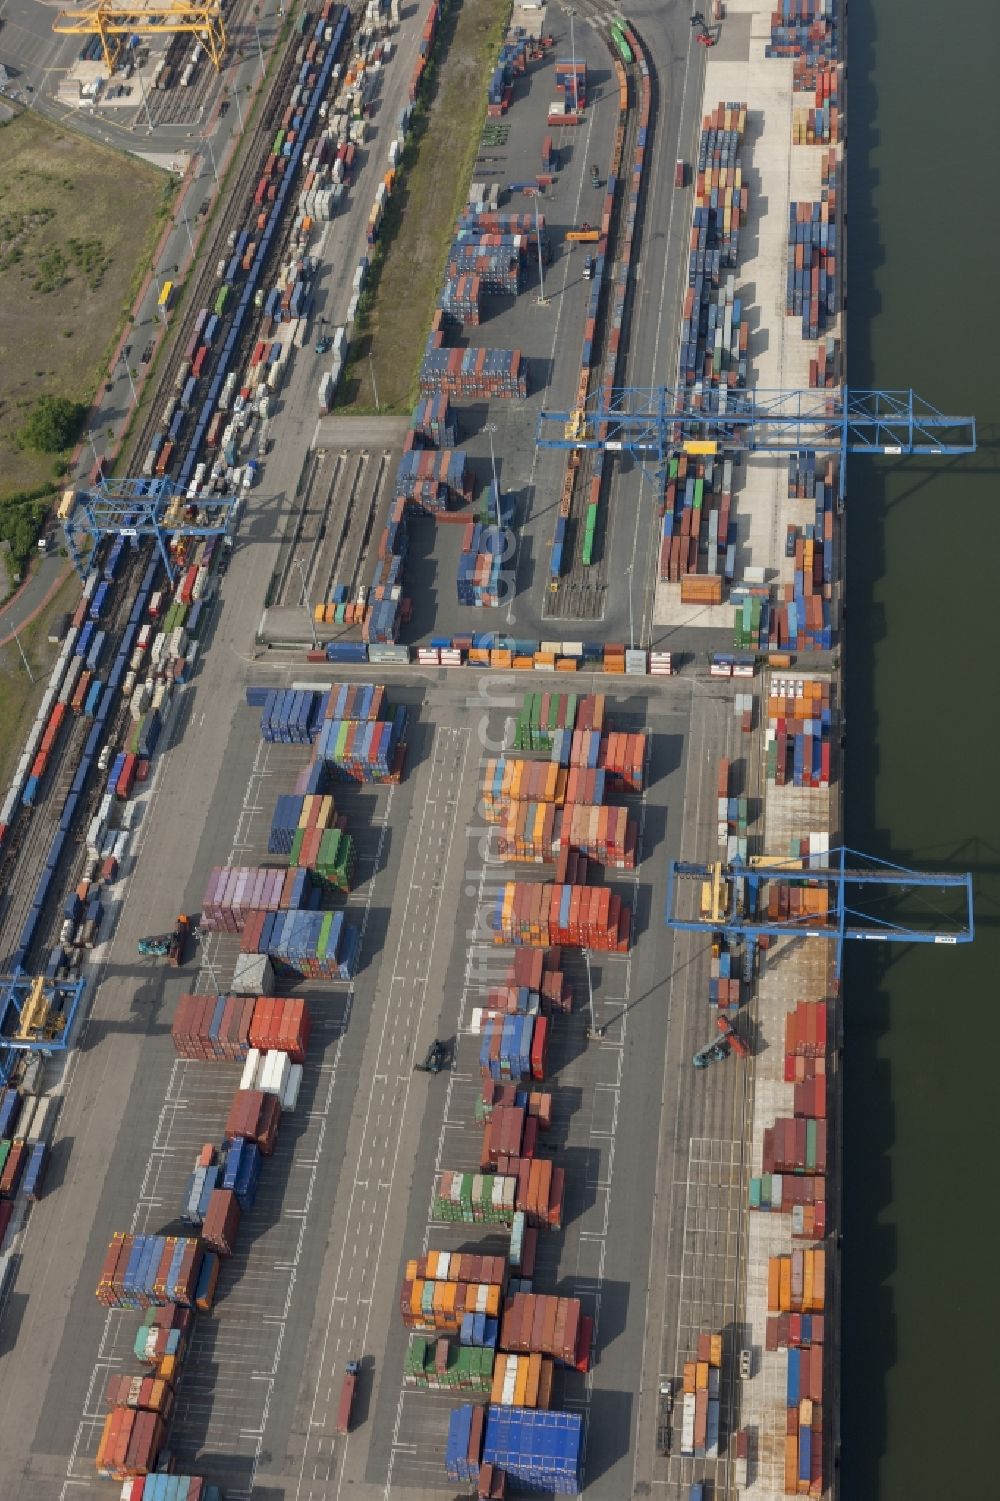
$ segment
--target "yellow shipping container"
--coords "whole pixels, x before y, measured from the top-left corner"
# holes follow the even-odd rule
[[[432,1250],[427,1253],[426,1263],[428,1280],[436,1280],[438,1274],[439,1254],[437,1250]]]
[[[787,1496],[797,1494],[798,1467],[798,1442],[797,1435],[787,1435],[785,1439],[784,1484],[784,1491]]]
[[[496,1357],[493,1371],[490,1402],[494,1405],[501,1405],[507,1356],[500,1355]]]
[[[780,1279],[779,1312],[785,1312],[791,1311],[791,1262],[789,1257],[781,1257],[780,1262]]]
[[[515,1380],[514,1406],[521,1408],[526,1406],[526,1396],[528,1380],[528,1360],[523,1356],[518,1358]]]
[[[542,1356],[536,1352],[528,1356],[528,1377],[525,1398],[525,1405],[530,1408],[536,1408],[538,1404],[542,1362]]]
[[[710,1357],[709,1362],[712,1367],[721,1367],[722,1361],[722,1338],[721,1334],[717,1333],[711,1335],[710,1342]]]
[[[418,1273],[417,1269],[418,1265],[417,1259],[411,1259],[407,1262],[404,1276],[404,1280],[411,1282],[417,1279]]]
[[[686,1394],[693,1394],[696,1389],[696,1362],[685,1362],[683,1368],[683,1392]]]
[[[706,1361],[698,1361],[696,1371],[696,1390],[705,1390],[708,1386],[708,1381],[709,1363]]]

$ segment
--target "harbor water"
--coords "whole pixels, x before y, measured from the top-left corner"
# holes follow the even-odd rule
[[[848,42],[848,379],[854,387],[912,387],[944,412],[977,416],[979,451],[973,459],[854,460],[848,469],[847,844],[904,865],[975,873],[976,943],[958,948],[854,944],[845,967],[845,1207],[841,1494],[848,1501],[994,1494],[995,1268],[1000,1232],[995,1153],[1000,1055],[993,1037],[995,981],[1000,968],[1000,700],[997,689],[1000,534],[1000,315],[995,284],[995,251],[1000,235],[997,153],[1000,146],[1000,8],[980,0],[961,10],[921,0],[857,0],[850,6]]]

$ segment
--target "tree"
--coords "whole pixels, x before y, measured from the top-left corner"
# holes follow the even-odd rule
[[[68,448],[79,434],[87,409],[81,404],[59,396],[42,396],[36,402],[19,436],[22,446],[44,453],[58,453]]]

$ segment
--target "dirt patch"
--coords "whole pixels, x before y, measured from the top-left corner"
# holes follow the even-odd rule
[[[135,159],[111,151],[37,115],[25,113],[0,127],[0,500],[13,492],[31,490],[53,479],[53,456],[19,450],[14,441],[35,399],[49,393],[89,404],[148,262],[175,184],[167,175]]]
[[[439,293],[456,220],[465,203],[486,110],[487,85],[511,11],[510,0],[454,0],[442,19],[428,106],[418,111],[404,155],[402,179],[388,203],[381,240],[385,258],[376,264],[377,280],[370,307],[363,301],[342,393],[348,410],[373,411],[376,404],[370,371],[374,364],[380,411],[407,412],[416,400],[419,363]]]

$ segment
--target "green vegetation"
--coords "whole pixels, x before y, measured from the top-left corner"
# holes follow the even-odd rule
[[[487,85],[511,11],[510,0],[465,0],[444,9],[433,61],[426,67],[407,142],[370,264],[366,292],[360,300],[348,368],[341,389],[341,399],[348,409],[373,412],[376,406],[369,359],[371,355],[381,411],[408,412],[416,399],[418,371],[428,328],[436,306],[455,223],[466,202],[485,114]]]
[[[43,418],[38,415],[40,397],[68,404],[64,410],[85,413],[105,374],[106,366],[150,258],[176,186],[173,179],[134,158],[114,152],[30,111],[0,126],[0,512],[0,535],[24,538],[26,506],[53,493],[53,456],[64,452],[79,433],[80,419],[50,425],[51,411]],[[62,445],[52,447],[59,425],[66,436]],[[13,520],[2,502],[11,498]]]
[[[45,395],[38,398],[18,436],[19,444],[40,453],[57,454],[69,448],[78,437],[87,409],[82,403],[72,401],[65,397]]]
[[[44,485],[33,491],[22,491],[6,497],[0,503],[0,541],[7,544],[10,563],[14,572],[22,575],[34,553],[38,536],[47,510],[53,495],[52,486]]]

